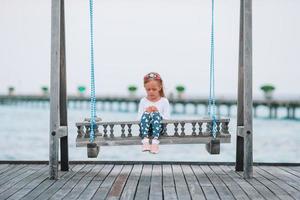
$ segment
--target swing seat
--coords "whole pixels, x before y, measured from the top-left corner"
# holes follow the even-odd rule
[[[212,132],[212,126],[213,120],[205,118],[204,119],[188,120],[162,120],[163,130],[159,139],[161,145],[168,144],[206,144],[206,150],[211,154],[220,154],[220,143],[231,143],[231,135],[229,132],[229,118],[222,118],[216,119],[216,136],[214,139]],[[139,121],[116,121],[104,122],[98,119],[94,127],[95,139],[93,143],[99,146],[110,146],[133,145],[141,145]],[[76,147],[85,147],[89,144],[90,130],[90,124],[88,120],[76,123],[77,131]],[[90,151],[95,150],[95,145],[92,145]],[[89,154],[94,156],[95,154]]]

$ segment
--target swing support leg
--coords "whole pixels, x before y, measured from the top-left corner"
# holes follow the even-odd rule
[[[49,149],[49,179],[58,179],[58,168],[59,146],[60,144],[61,160],[61,171],[69,171],[68,144],[67,106],[66,85],[66,81],[65,38],[64,6],[64,0],[52,0],[51,21],[51,76],[50,99],[50,126]]]
[[[240,30],[239,51],[238,94],[238,102],[237,125],[237,135],[236,158],[236,171],[244,171],[243,175],[245,179],[253,178],[253,123],[252,108],[253,104],[252,93],[252,0],[241,0],[240,6]]]
[[[209,143],[206,144],[206,150],[209,152],[207,153],[214,154],[220,154],[220,140],[218,139],[211,139]]]
[[[99,153],[100,147],[95,143],[88,143],[87,146],[87,154],[88,158],[97,158],[97,157]]]

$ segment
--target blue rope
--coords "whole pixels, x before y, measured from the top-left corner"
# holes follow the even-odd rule
[[[208,115],[211,117],[212,121],[212,134],[215,139],[216,137],[216,131],[217,133],[216,126],[216,114],[215,95],[215,75],[214,71],[215,65],[214,59],[215,49],[215,45],[214,26],[214,0],[212,0],[212,16],[211,31],[210,58],[210,83],[209,96],[208,111]]]
[[[90,108],[90,122],[91,128],[90,137],[90,141],[91,143],[94,142],[95,135],[94,131],[94,127],[96,126],[95,120],[96,116],[96,104],[95,89],[95,85],[94,66],[94,38],[93,19],[93,0],[89,0],[90,18],[90,71],[91,89]]]

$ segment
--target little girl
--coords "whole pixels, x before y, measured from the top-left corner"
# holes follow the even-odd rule
[[[169,102],[165,96],[163,86],[163,82],[159,74],[154,72],[151,72],[144,76],[144,85],[147,95],[140,100],[138,112],[138,117],[141,121],[140,122],[142,142],[142,151],[149,151],[152,153],[159,153],[159,141],[158,139],[162,130],[161,119],[170,119],[170,109]],[[153,138],[150,146],[149,138],[152,134]]]

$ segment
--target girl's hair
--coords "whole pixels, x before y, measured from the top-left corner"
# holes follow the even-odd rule
[[[160,95],[161,97],[165,97],[164,89],[163,84],[163,80],[162,80],[160,75],[158,73],[154,72],[151,72],[147,74],[144,77],[144,85],[150,81],[153,80],[157,81],[160,85],[161,86]]]

